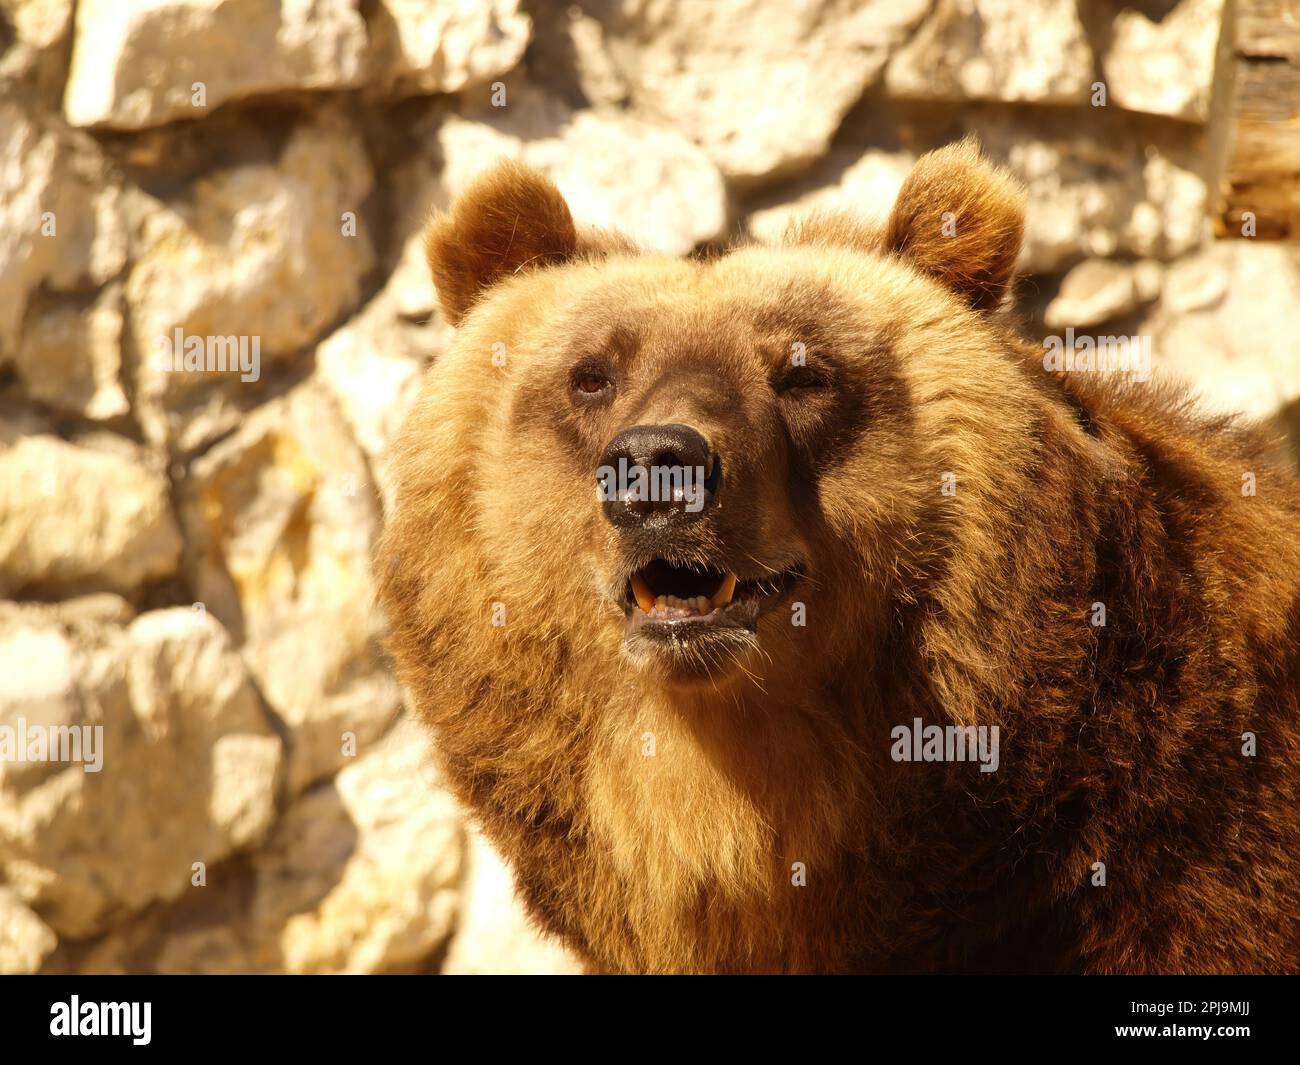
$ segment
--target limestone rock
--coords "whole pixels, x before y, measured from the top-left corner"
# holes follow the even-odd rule
[[[34,730],[58,727],[81,742],[58,752],[69,759],[0,763],[0,870],[17,893],[61,936],[88,937],[153,900],[175,898],[191,881],[194,862],[216,863],[236,850],[256,844],[268,832],[274,813],[280,746],[222,626],[204,612],[180,608],[145,613],[125,627],[88,619],[57,621],[41,611],[8,606],[0,616],[0,723],[29,737]]]
[[[974,113],[966,123],[966,131],[974,133],[989,157],[1010,170],[1026,189],[1026,233],[1017,269],[1030,273],[1058,273],[1082,259],[1119,256],[1166,261],[1188,253],[1202,242],[1208,231],[1205,213],[1206,187],[1187,152],[1158,143],[1145,147],[1135,138],[1127,151],[1119,151],[1107,140],[1115,135],[1091,124],[1076,132],[1052,133],[1049,122],[1015,122],[1003,116]],[[841,210],[865,218],[885,218],[916,156],[912,150],[851,149],[837,148],[802,181],[775,200],[759,201],[746,222],[750,233],[766,241],[779,237],[788,222],[818,209]]]
[[[915,161],[911,153],[869,149],[855,158],[842,151],[832,153],[810,173],[807,180],[780,201],[758,207],[747,218],[747,229],[751,235],[765,242],[779,241],[790,223],[820,211],[842,211],[859,218],[884,220],[892,208],[900,188]],[[823,168],[843,166],[837,180],[830,180],[823,172]]]
[[[701,242],[717,239],[725,232],[727,217],[725,188],[715,167],[677,133],[630,119],[615,119],[588,111],[576,113],[559,138],[549,138],[524,146],[524,159],[549,173],[583,222],[605,228],[622,230],[646,250],[682,255]]]
[[[27,305],[32,293],[42,287],[62,292],[90,290],[117,275],[126,263],[127,241],[118,192],[96,147],[50,128],[14,100],[0,95],[0,364],[10,360],[17,350]]]
[[[845,114],[877,79],[891,55],[926,12],[927,0],[810,0],[797,4],[770,4],[757,0],[723,0],[707,4],[671,5],[648,0],[627,0],[601,21],[598,34],[585,26],[583,70],[616,70],[622,75],[632,110],[694,139],[738,189],[805,169],[825,153]],[[608,63],[595,58],[602,47],[610,54]]]
[[[123,321],[121,285],[109,285],[92,299],[65,297],[40,303],[31,311],[13,364],[27,395],[54,408],[76,413],[93,420],[110,419],[126,413],[130,407],[121,382]]]
[[[633,117],[587,110],[574,112],[523,83],[508,96],[511,104],[502,110],[489,108],[443,118],[430,134],[434,153],[444,161],[437,178],[442,202],[449,202],[475,177],[500,157],[514,158],[542,169],[556,182],[579,222],[621,230],[647,250],[683,255],[701,242],[717,239],[726,231],[727,197],[721,176],[706,155],[679,134]]]
[[[137,447],[119,437],[96,437],[82,447],[45,434],[11,437],[0,434],[0,595],[27,590],[61,594],[94,588],[130,592],[146,582],[175,573],[182,542],[170,508],[168,480]]]
[[[1300,363],[1293,331],[1288,327],[1300,302],[1300,251],[1286,246],[1230,240],[1210,246],[1172,269],[1165,296],[1140,327],[1140,332],[1152,334],[1156,370],[1192,383],[1208,408],[1227,412],[1236,411],[1257,418],[1269,418],[1300,396]]]
[[[353,437],[366,454],[387,505],[389,446],[417,397],[426,365],[447,346],[451,330],[436,313],[434,289],[424,255],[422,234],[417,232],[406,241],[401,259],[383,290],[357,315],[319,345],[316,355],[318,377],[335,401]]]
[[[612,55],[601,22],[575,5],[569,5],[565,12],[567,19],[554,21],[560,24],[561,38],[568,49],[579,89],[590,103],[599,107],[623,107],[629,101],[631,93],[627,79]]]
[[[1145,143],[1138,137],[1102,124],[1082,124],[1078,130],[1053,133],[1038,124],[1020,124],[1003,117],[978,116],[967,123],[992,158],[1006,165],[1026,189],[1026,234],[1018,269],[1033,273],[1054,273],[1083,258],[1121,255],[1167,261],[1189,253],[1208,236],[1205,180],[1197,173],[1195,155],[1177,144]]]
[[[0,0],[0,24],[8,24],[14,37],[0,57],[0,78],[24,78],[38,71],[42,65],[57,59],[56,54],[71,29],[74,0]]]
[[[1151,303],[1161,296],[1165,281],[1166,271],[1164,265],[1154,260],[1144,259],[1133,262],[1131,273],[1135,304],[1140,307]]]
[[[254,901],[253,917],[260,925],[281,928],[278,939],[285,969],[290,972],[375,972],[406,968],[420,963],[446,938],[454,922],[461,861],[461,836],[456,808],[447,794],[436,789],[426,733],[409,721],[394,730],[372,751],[340,771],[332,785],[309,793],[287,813],[282,827],[254,862],[260,890]]]
[[[522,12],[519,0],[378,0],[369,17],[373,40],[370,79],[384,94],[398,96],[455,92],[508,73],[522,57],[531,35],[531,19]]]
[[[14,602],[0,602],[0,615],[22,621],[76,629],[106,625],[124,627],[136,618],[137,613],[129,602],[116,593],[100,592],[49,602],[36,601]]]
[[[254,389],[266,365],[283,361],[315,341],[333,323],[345,316],[360,299],[362,282],[374,263],[373,245],[360,211],[374,179],[358,134],[328,110],[315,120],[295,127],[275,163],[259,162],[223,169],[196,182],[189,197],[153,202],[141,220],[140,251],[127,283],[131,330],[141,358],[138,398],[140,419],[151,442],[176,441],[186,451],[235,424],[235,416],[219,417],[221,403],[234,392]],[[239,371],[230,368],[236,348],[243,353]],[[195,344],[192,363],[185,345]]]
[[[78,0],[72,59],[63,110],[71,125],[138,129],[178,119],[199,117],[226,101],[281,90],[340,89],[360,82],[367,40],[365,23],[354,0],[288,0],[274,5],[257,0],[141,0],[127,5],[114,0]],[[196,97],[196,83],[202,83],[202,98]]]
[[[1014,0],[940,0],[922,27],[889,63],[885,79],[887,91],[896,96],[940,100],[994,100],[1010,102],[1071,103],[1086,101],[1093,78],[1092,53],[1073,0],[1043,0],[1033,5]]]
[[[1159,266],[1150,263],[1140,264],[1090,258],[1075,266],[1064,278],[1057,295],[1045,310],[1044,322],[1049,328],[1060,329],[1068,327],[1085,328],[1104,322],[1137,309],[1140,305],[1153,299],[1158,292],[1158,280],[1153,280],[1151,270],[1155,270],[1158,279]]]
[[[1183,0],[1156,22],[1141,11],[1126,6],[1115,15],[1111,30],[1111,43],[1102,61],[1110,102],[1127,109],[1201,122],[1208,118],[1217,44],[1223,27],[1225,0]]]
[[[72,23],[74,0],[0,0],[0,16],[12,30],[14,40],[10,45],[10,49],[23,45],[38,48],[49,48],[56,44],[66,35]]]
[[[378,620],[372,608],[370,552],[378,524],[378,508],[364,457],[349,437],[338,412],[320,386],[310,382],[255,410],[236,431],[194,462],[182,494],[183,518],[192,555],[189,567],[198,598],[231,629],[265,698],[290,729],[289,785],[296,791],[345,765],[349,732],[362,745],[382,735],[400,706],[397,686],[378,658]]]
[[[1175,316],[1216,306],[1227,294],[1230,282],[1229,270],[1236,258],[1224,252],[1209,251],[1182,259],[1170,265],[1163,287],[1161,310]]]
[[[373,747],[359,749],[357,758],[333,779],[309,791],[290,806],[261,849],[210,871],[206,888],[192,888],[171,907],[157,907],[96,942],[60,958],[54,970],[87,973],[153,972],[170,973],[357,973],[422,971],[453,929],[463,848],[458,812],[430,765],[426,735],[405,721]]]
[[[512,873],[500,856],[478,830],[469,833],[468,870],[465,880],[461,912],[442,972],[453,975],[577,975],[584,971],[581,962],[557,940],[542,933],[531,921],[516,890]]]
[[[42,962],[57,946],[57,936],[10,888],[0,886],[0,975],[25,975],[37,972]]]

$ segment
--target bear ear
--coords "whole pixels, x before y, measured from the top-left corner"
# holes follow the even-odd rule
[[[992,166],[983,157],[974,138],[922,155],[904,183],[885,228],[885,251],[899,254],[921,271],[933,277],[978,310],[996,309],[1006,294],[1024,233],[1024,201],[1022,189],[1009,174]]]
[[[456,326],[483,292],[502,279],[521,270],[565,262],[574,255],[579,239],[567,204],[556,186],[541,173],[513,161],[504,161],[475,180],[447,212],[432,219],[425,234],[425,250],[443,313],[451,324]]]

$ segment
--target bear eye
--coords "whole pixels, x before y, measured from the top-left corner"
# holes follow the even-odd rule
[[[573,370],[571,377],[571,387],[574,392],[584,399],[594,399],[603,397],[612,389],[613,383],[609,375],[602,368],[589,365],[581,365]]]
[[[786,393],[825,388],[829,385],[829,379],[823,371],[809,365],[790,367],[779,379],[776,386],[778,393]]]

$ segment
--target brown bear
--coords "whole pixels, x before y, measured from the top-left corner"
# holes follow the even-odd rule
[[[543,176],[510,163],[490,171],[429,227],[427,255],[455,343],[433,368],[396,447],[395,503],[377,559],[392,653],[453,787],[511,863],[532,915],[600,972],[1275,972],[1300,970],[1300,486],[1252,429],[1197,415],[1181,392],[1123,374],[1047,368],[1043,347],[1020,340],[1004,306],[1024,227],[1021,191],[967,142],[922,157],[883,226],[822,214],[794,226],[779,247],[749,245],[686,260],[639,253],[625,238],[577,227],[559,191]]]

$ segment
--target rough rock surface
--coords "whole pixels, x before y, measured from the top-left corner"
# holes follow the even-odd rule
[[[1005,115],[990,118],[980,114],[966,128],[977,135],[991,155],[1004,162],[1027,191],[1026,236],[1019,268],[1032,273],[1057,273],[1084,257],[1128,256],[1171,260],[1192,250],[1208,237],[1205,181],[1198,172],[1195,154],[1179,143],[1146,143],[1128,127],[1113,128],[1090,114],[1075,129],[1052,133],[1038,120],[1020,127]],[[1116,150],[1116,139],[1131,150]]]
[[[191,887],[175,904],[155,907],[134,922],[52,961],[54,970],[84,972],[228,973],[232,972],[359,973],[422,971],[452,930],[457,916],[463,845],[459,813],[430,766],[427,735],[408,722],[396,727],[374,747],[360,749],[354,762],[291,804],[259,850],[211,870],[205,887]]]
[[[826,162],[843,168],[836,179],[822,173],[820,166],[799,184],[793,195],[788,194],[769,206],[760,206],[749,214],[747,221],[750,235],[763,241],[779,241],[792,221],[819,211],[851,210],[859,215],[882,221],[886,217],[915,159],[910,152],[869,149],[854,158],[842,152],[831,153]]]
[[[195,118],[227,101],[256,94],[291,89],[338,89],[359,83],[367,41],[366,28],[356,0],[289,0],[275,5],[256,0],[141,0],[125,5],[116,0],[79,0],[70,74],[64,100],[64,114],[72,125],[137,129],[181,118]]]
[[[1223,24],[1224,0],[1182,0],[1156,20],[1143,11],[1126,7],[1114,14],[1111,43],[1104,58],[1103,69],[1111,101],[1130,110],[1202,122],[1208,118],[1214,71],[1215,54]]]
[[[680,134],[637,118],[592,111],[573,112],[558,101],[545,98],[533,84],[507,86],[507,107],[499,109],[488,106],[440,117],[427,135],[428,155],[443,161],[438,187],[441,202],[448,202],[490,162],[503,157],[517,159],[545,171],[572,202],[584,204],[583,221],[592,225],[621,229],[646,248],[671,254],[689,253],[697,244],[721,238],[727,225],[727,196],[722,177],[707,155]]]
[[[130,406],[122,384],[122,358],[124,319],[121,286],[114,283],[90,298],[78,296],[46,297],[46,303],[30,309],[31,325],[25,329],[13,365],[24,384],[28,395],[53,408],[67,410],[94,421],[108,420],[128,413]]]
[[[706,4],[674,5],[655,0],[626,0],[597,25],[585,24],[586,66],[621,76],[627,101],[638,114],[674,128],[699,143],[729,180],[742,187],[803,170],[826,151],[842,118],[878,78],[890,56],[926,12],[926,0],[811,0],[796,4],[748,0],[727,0]]]
[[[351,433],[369,461],[382,497],[386,499],[388,447],[418,394],[423,370],[446,345],[451,332],[436,314],[434,292],[424,257],[422,233],[416,232],[406,241],[400,260],[384,288],[359,313],[317,347],[316,361],[319,378],[334,400]]]
[[[65,292],[96,288],[115,276],[125,264],[126,238],[117,192],[110,183],[103,157],[94,147],[58,129],[36,111],[0,91],[0,365],[9,360],[17,349],[28,301],[39,288]]]
[[[1044,323],[1048,328],[1087,327],[1101,323],[1132,311],[1154,299],[1160,293],[1161,269],[1159,264],[1149,261],[1129,263],[1090,258],[1072,268],[1064,278],[1056,296],[1044,311]]]
[[[155,900],[176,898],[191,880],[196,862],[212,864],[263,839],[274,817],[281,747],[223,627],[204,612],[181,608],[146,613],[127,624],[101,620],[92,611],[62,615],[43,607],[5,606],[0,613],[0,722],[25,734],[44,727],[75,729],[81,743],[60,750],[80,760],[0,761],[0,869],[11,887],[56,933],[77,938],[103,931],[112,921]]]
[[[442,969],[443,974],[462,975],[517,975],[580,974],[583,966],[562,944],[540,933],[528,917],[516,890],[511,872],[499,855],[476,829],[469,832],[466,878],[466,899]]]
[[[1265,419],[1300,397],[1300,357],[1291,324],[1300,305],[1300,251],[1293,247],[1238,242],[1213,246],[1172,267],[1161,301],[1139,328],[1139,334],[1152,334],[1155,366],[1194,385],[1207,407],[1227,412],[1238,412]]]
[[[938,0],[922,27],[891,60],[886,74],[886,88],[896,96],[938,100],[989,100],[1043,103],[1078,103],[1087,99],[1093,78],[1092,53],[1073,0],[1039,0],[1034,5],[1015,0]]]
[[[508,73],[521,60],[531,34],[531,20],[516,0],[378,0],[369,15],[372,40],[370,64],[372,84],[379,93],[395,96],[455,92]]]
[[[239,429],[196,461],[183,491],[183,517],[191,550],[190,575],[198,599],[233,631],[266,700],[290,730],[289,785],[295,792],[344,765],[349,735],[360,745],[375,739],[386,729],[401,706],[397,686],[378,658],[378,619],[373,611],[369,558],[380,515],[365,461],[325,391],[310,382],[256,410]]]
[[[57,946],[57,936],[10,888],[0,887],[0,975],[24,975],[37,972],[44,960]]]
[[[100,434],[81,447],[50,435],[13,435],[0,428],[0,593],[33,592],[64,594],[85,590],[133,591],[145,582],[175,573],[182,541],[170,507],[168,482],[155,460],[124,439]]]
[[[360,302],[363,279],[375,264],[372,239],[361,213],[374,179],[360,136],[336,113],[326,111],[315,121],[295,125],[276,160],[221,169],[196,182],[179,202],[154,201],[141,206],[139,249],[126,286],[134,346],[140,354],[139,408],[146,433],[155,441],[175,440],[188,451],[238,420],[227,406],[224,419],[219,404],[231,391],[254,386],[269,365],[289,359]],[[241,339],[260,356],[252,372],[176,369],[176,331],[205,341],[204,354],[221,354],[206,337]],[[202,367],[221,365],[204,359]]]
[[[0,80],[18,80],[29,79],[38,83],[53,96],[58,94],[56,84],[63,74],[61,59],[62,46],[72,31],[74,0],[0,0],[0,18],[9,29],[10,39],[8,46],[0,55]]]

